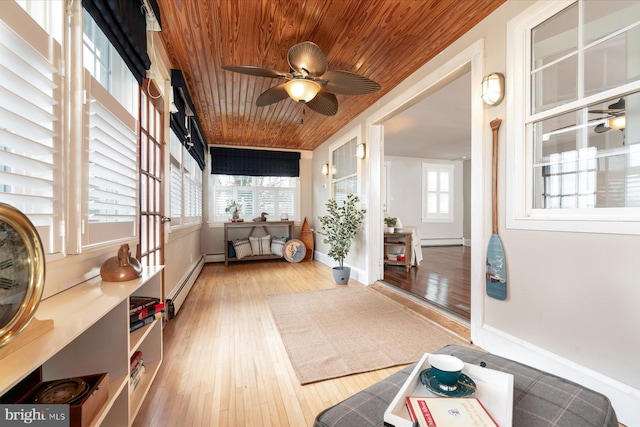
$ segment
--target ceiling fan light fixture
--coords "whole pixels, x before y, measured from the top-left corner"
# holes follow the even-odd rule
[[[504,75],[500,73],[491,73],[483,78],[482,83],[482,93],[481,97],[485,104],[492,106],[497,105],[503,100],[504,96]]]
[[[608,122],[607,126],[612,129],[620,130],[625,129],[626,125],[626,120],[625,116],[620,116],[609,119]]]
[[[294,101],[304,103],[311,101],[317,94],[321,90],[321,85],[313,80],[303,79],[294,79],[289,81],[284,85],[285,89],[288,94]]]

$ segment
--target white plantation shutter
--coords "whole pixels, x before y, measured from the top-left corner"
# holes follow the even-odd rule
[[[200,222],[202,218],[202,171],[196,161],[185,149],[183,153],[184,169],[184,182],[185,206],[184,219],[186,223],[191,223]]]
[[[234,200],[233,192],[233,188],[215,188],[214,193],[214,199],[213,218],[217,221],[228,221],[231,217],[232,214],[224,211],[232,200]]]
[[[182,190],[182,178],[181,163],[183,146],[178,139],[173,130],[170,130],[170,197],[171,227],[176,227],[182,225]]]
[[[62,93],[60,89],[61,77],[58,67],[61,62],[61,47],[13,1],[0,7],[0,202],[12,205],[27,215],[38,231],[47,254],[62,252],[63,194],[61,183],[63,179],[62,155]]]
[[[83,247],[136,237],[138,192],[138,167],[137,120],[124,108],[94,79],[86,73],[87,79],[91,79],[90,87],[88,152],[89,151],[88,207],[84,216]]]
[[[202,204],[203,200],[202,189],[202,171],[196,161],[182,144],[173,130],[171,130],[171,161],[170,165],[171,185],[170,189],[171,211],[172,218],[171,227],[174,228],[183,225],[198,223],[202,222]],[[226,200],[225,195],[221,196]],[[225,204],[222,210],[224,211]]]
[[[211,174],[209,180],[209,188],[214,192],[214,200],[210,205],[209,219],[218,222],[228,222],[232,214],[224,211],[231,201],[235,201],[243,206],[239,216],[246,220],[260,216],[263,211],[268,213],[268,220],[279,220],[282,214],[286,213],[291,220],[295,220],[298,216],[299,204],[299,179],[292,177],[259,177]]]
[[[278,197],[278,209],[277,211],[279,215],[286,213],[290,219],[295,216],[296,199],[296,192],[294,187],[290,189],[281,189],[277,191]],[[274,217],[273,220],[279,219]]]
[[[452,204],[453,200],[452,187],[453,174],[454,170],[453,165],[447,164],[440,164],[422,163],[422,222],[437,221],[449,221],[453,220]]]

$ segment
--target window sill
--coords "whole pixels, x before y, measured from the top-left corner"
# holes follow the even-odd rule
[[[506,229],[513,229],[543,231],[568,232],[593,233],[631,235],[640,235],[640,222],[636,219],[605,219],[581,218],[577,217],[569,218],[538,218],[531,217],[527,218],[507,218]]]

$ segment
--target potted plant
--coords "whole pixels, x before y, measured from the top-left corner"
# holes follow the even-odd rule
[[[386,225],[386,232],[388,233],[392,233],[394,232],[394,228],[397,224],[397,218],[388,216],[389,217],[384,218],[384,222]]]
[[[236,220],[239,219],[239,213],[242,209],[242,205],[233,200],[229,202],[229,203],[225,210],[225,212],[231,213],[232,215],[232,219]]]
[[[317,217],[322,227],[317,233],[326,236],[322,242],[330,246],[328,256],[339,263],[339,267],[333,267],[334,278],[337,284],[347,284],[350,276],[350,267],[344,267],[344,258],[348,255],[353,240],[362,226],[364,217],[366,210],[359,207],[359,198],[351,193],[343,202],[339,203],[333,198],[329,199],[326,203],[327,215]]]

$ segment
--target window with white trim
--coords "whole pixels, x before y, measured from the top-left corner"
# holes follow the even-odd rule
[[[202,172],[194,158],[180,142],[172,129],[170,135],[170,196],[171,230],[181,226],[199,223],[202,221],[202,203],[203,199],[202,194]]]
[[[507,147],[508,162],[507,179],[507,199],[514,201],[507,215],[507,226],[522,228],[625,233],[640,233],[640,109],[640,63],[637,59],[640,48],[640,1],[580,2],[543,2],[509,23],[508,55],[512,55],[513,91],[524,96],[513,96],[506,110],[515,112],[512,127],[506,133],[515,137]],[[525,50],[512,48],[519,45],[528,46]],[[525,132],[516,130],[520,125]]]
[[[331,156],[331,163],[330,167],[331,175],[332,194],[336,201],[341,202],[345,201],[349,194],[357,194],[358,189],[357,186],[358,182],[357,165],[358,159],[356,155],[357,143],[357,138],[353,138],[332,151]]]
[[[299,177],[261,177],[230,175],[223,175],[209,174],[209,181],[210,194],[214,195],[210,199],[209,218],[216,222],[228,222],[233,214],[225,210],[233,200],[242,206],[238,217],[248,220],[261,216],[261,212],[267,212],[267,220],[279,220],[285,213],[289,220],[299,221]]]
[[[429,163],[422,163],[422,222],[453,222],[453,178],[454,166],[451,164]]]
[[[88,13],[84,11],[84,63],[87,68],[85,79],[85,86],[88,102],[85,106],[85,117],[89,117],[89,126],[88,135],[85,141],[88,161],[87,179],[82,181],[87,184],[83,189],[83,200],[89,201],[82,213],[82,243],[83,247],[126,240],[137,236],[138,190],[138,145],[137,140],[139,91],[137,82],[122,59]]]
[[[24,212],[39,232],[46,255],[63,252],[65,194],[64,190],[63,135],[62,107],[64,96],[61,89],[62,77],[60,70],[63,63],[61,46],[54,40],[14,2],[8,2],[0,7],[0,47],[2,59],[0,76],[0,202],[7,203]]]

